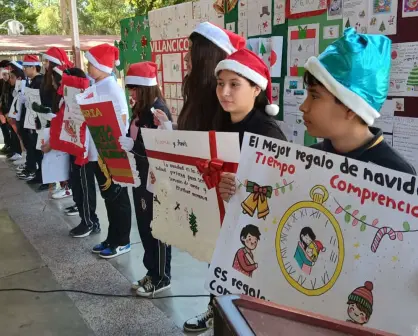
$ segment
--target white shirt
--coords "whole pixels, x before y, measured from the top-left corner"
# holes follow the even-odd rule
[[[115,79],[111,76],[110,76],[94,84],[96,91],[99,96],[106,96],[112,100],[115,109],[116,115],[120,117],[120,120],[122,120],[122,116],[126,114],[126,123],[121,131],[123,135],[127,134],[129,126],[128,119],[128,107],[126,98],[124,90],[120,87]],[[86,129],[89,138],[88,157],[90,162],[98,161],[98,152],[90,133],[88,129]]]

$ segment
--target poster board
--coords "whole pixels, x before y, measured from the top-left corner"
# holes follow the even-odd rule
[[[26,111],[24,123],[24,128],[27,129],[36,130],[35,119],[37,115],[37,114],[32,108],[32,104],[34,103],[41,104],[40,95],[39,89],[37,89],[25,88],[25,92],[24,92],[26,99],[25,105],[26,107]]]
[[[98,152],[99,156],[104,162],[111,176],[114,183],[124,186],[139,186],[141,183],[136,166],[134,155],[123,150],[119,143],[119,139],[122,135],[123,123],[120,117],[117,116],[112,101],[105,96],[98,96],[94,87],[91,87],[80,94],[76,95],[77,102],[84,117]]]
[[[228,133],[177,131],[167,131],[148,129],[141,129],[150,167],[150,178],[154,199],[153,207],[154,217],[152,224],[152,233],[155,238],[188,252],[194,257],[202,261],[210,262],[225,212],[224,204],[215,186],[219,183],[220,171],[235,172],[240,153],[238,134]]]
[[[52,149],[47,153],[43,153],[42,166],[42,182],[45,184],[55,183],[58,181],[68,181],[70,176],[70,155],[64,152]],[[43,133],[42,137],[45,143],[49,142],[50,138],[50,129],[45,127],[42,131]]]
[[[246,133],[243,143],[239,167],[236,178],[238,186],[237,193],[230,201],[208,274],[206,286],[215,295],[228,293],[244,294],[338,319],[401,335],[411,335],[415,332],[418,304],[416,288],[418,261],[415,240],[418,211],[416,180],[414,176],[281,141]]]

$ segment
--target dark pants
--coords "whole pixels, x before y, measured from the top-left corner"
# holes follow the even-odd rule
[[[110,186],[104,187],[108,181],[108,177],[103,172],[97,162],[91,162],[94,166],[94,172],[100,189],[101,195],[105,202],[109,224],[108,235],[106,241],[111,247],[124,246],[130,243],[131,219],[131,206],[127,188],[111,182]]]
[[[147,275],[152,276],[152,282],[155,284],[162,280],[171,280],[171,246],[168,245],[153,237],[151,231],[151,224],[153,217],[153,194],[146,189],[144,179],[141,186],[133,189],[133,197],[139,234],[141,239],[144,250],[143,264],[147,270]]]
[[[21,145],[20,140],[17,134],[13,128],[14,127],[9,126],[10,128],[11,147],[11,149],[13,153],[22,154],[22,149]]]
[[[95,223],[99,222],[96,212],[96,202],[95,169],[95,162],[90,162],[82,166],[76,165],[74,162],[75,158],[71,156],[71,185],[73,193],[73,199],[78,208],[79,215],[83,223],[90,227]]]
[[[38,135],[35,130],[31,130],[25,129],[25,132],[27,132],[27,139],[28,143],[26,149],[27,150],[26,169],[31,172],[37,172],[38,177],[41,177],[41,167],[42,163],[43,155],[42,151],[36,149],[36,147]]]

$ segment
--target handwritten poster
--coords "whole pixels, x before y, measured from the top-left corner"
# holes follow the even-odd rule
[[[417,17],[418,15],[418,0],[402,0],[402,7],[403,5],[402,12],[402,16],[405,17]]]
[[[238,35],[243,36],[241,37],[247,38],[248,34],[248,1],[250,0],[241,0],[239,1],[238,10]]]
[[[418,42],[413,42],[409,43],[402,43],[392,44],[392,51],[391,56],[392,58],[389,96],[413,96],[418,97]]]
[[[368,6],[366,1],[362,0],[343,0],[343,27],[345,28],[354,27],[358,33],[367,33],[368,21]]]
[[[141,129],[150,165],[150,175],[151,185],[154,195],[154,219],[152,223],[153,236],[169,244],[186,251],[199,260],[210,262],[224,215],[224,204],[215,186],[218,184],[220,171],[236,171],[239,154],[239,145],[238,134],[228,133],[178,131],[174,132],[148,129]]]
[[[283,24],[285,23],[286,15],[285,7],[286,5],[286,0],[274,0],[274,14],[273,25],[278,25]]]
[[[123,123],[120,117],[116,115],[113,103],[105,96],[98,96],[93,86],[82,93],[77,95],[76,98],[86,122],[100,157],[104,162],[111,176],[114,183],[124,186],[139,186],[141,182],[138,176],[134,155],[125,151],[121,148],[118,140],[122,135]]]
[[[394,0],[377,0],[375,1],[369,1],[369,6],[368,10],[369,16],[369,21],[368,34],[377,34],[392,35],[396,34],[397,30],[397,15],[398,1]]]
[[[304,66],[309,57],[319,55],[319,24],[307,24],[309,25],[293,26],[289,26],[288,31],[288,74],[292,76],[303,76],[305,71]]]
[[[9,118],[16,119],[17,121],[21,121],[20,120],[22,109],[22,100],[21,95],[24,95],[24,91],[26,86],[26,80],[17,80],[15,85],[14,94],[13,92],[14,97],[8,116]]]
[[[227,294],[245,294],[295,308],[400,335],[412,335],[416,327],[416,313],[418,309],[418,294],[416,290],[418,265],[417,230],[418,207],[416,178],[413,176],[305,147],[247,133],[244,138],[239,168],[236,176],[237,193],[231,198],[207,277],[206,288],[216,295]]]
[[[380,117],[376,119],[373,125],[375,127],[379,128],[385,133],[391,133],[393,132],[394,122],[394,114],[396,107],[396,101],[394,100],[386,100],[382,107],[380,111]]]
[[[25,129],[29,129],[36,130],[35,119],[37,115],[37,114],[32,108],[32,104],[34,103],[41,104],[39,89],[37,89],[25,88],[25,92],[24,92],[26,99],[25,105],[26,107],[26,113],[24,123],[24,127]]]
[[[64,152],[53,149],[47,153],[44,153],[42,161],[42,179],[44,184],[55,183],[58,181],[68,181],[70,173],[69,169],[70,167],[70,158],[69,154]],[[50,136],[50,129],[45,127],[42,131],[43,133],[42,137],[46,144],[49,140]]]

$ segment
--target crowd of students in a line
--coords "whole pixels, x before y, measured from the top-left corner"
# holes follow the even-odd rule
[[[151,231],[151,222],[153,218],[153,195],[147,188],[149,168],[140,128],[157,128],[169,130],[237,132],[241,145],[245,131],[286,141],[285,137],[274,117],[278,112],[278,106],[272,103],[272,87],[269,69],[260,57],[246,48],[246,40],[235,34],[206,22],[198,25],[190,36],[189,51],[186,57],[187,73],[183,83],[184,104],[176,124],[171,123],[171,116],[157,82],[157,65],[151,62],[142,62],[131,65],[126,75],[125,85],[134,103],[130,120],[128,120],[128,107],[124,92],[111,75],[118,58],[118,50],[107,44],[94,47],[87,53],[88,73],[98,94],[110,96],[116,111],[125,125],[119,140],[122,149],[135,155],[136,165],[142,184],[133,189],[133,200],[140,237],[145,251],[143,261],[147,271],[143,278],[132,284],[139,296],[151,296],[171,287],[171,247],[154,238]],[[346,29],[344,35],[317,57],[311,57],[305,65],[304,83],[307,89],[307,98],[300,107],[309,135],[325,139],[313,148],[415,175],[415,169],[386,143],[381,130],[371,127],[387,96],[389,83],[391,42],[386,36],[357,34],[354,29]],[[91,85],[82,69],[74,68],[64,52],[58,48],[50,48],[44,55],[45,75],[40,74],[40,64],[36,56],[26,56],[22,66],[17,62],[2,63],[3,86],[1,105],[1,127],[5,141],[4,153],[12,160],[19,159],[24,147],[27,153],[25,165],[17,167],[19,179],[42,183],[41,173],[42,153],[55,148],[53,137],[62,127],[62,96],[62,87],[66,85],[84,89]],[[60,192],[72,189],[75,205],[65,210],[69,213],[78,213],[82,222],[69,232],[72,237],[84,237],[101,231],[96,211],[96,179],[106,206],[109,228],[106,240],[92,248],[92,252],[104,258],[112,258],[130,251],[131,209],[127,188],[113,183],[99,156],[89,132],[88,157],[82,154],[71,156],[71,179],[64,184]],[[35,111],[50,116],[51,141],[42,146],[42,151],[36,149],[37,131],[23,128],[25,109],[24,97],[20,120],[15,122],[6,118],[14,95],[23,93],[13,87],[18,79],[27,79],[28,87],[40,90],[41,106],[33,106]],[[204,331],[213,325],[212,296],[206,312],[185,322],[185,331]],[[230,173],[223,173],[218,187],[223,199],[227,202],[236,190],[235,175]]]

